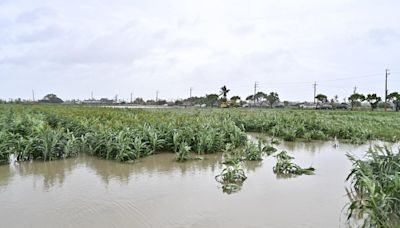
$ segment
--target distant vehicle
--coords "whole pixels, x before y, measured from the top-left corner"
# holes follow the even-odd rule
[[[336,109],[348,109],[348,104],[346,103],[340,103],[342,104],[338,104],[336,107]]]
[[[312,104],[303,104],[299,105],[299,108],[308,109],[315,109],[318,107],[316,105]]]
[[[315,109],[326,110],[332,109],[332,105],[325,104],[317,106],[317,108]]]

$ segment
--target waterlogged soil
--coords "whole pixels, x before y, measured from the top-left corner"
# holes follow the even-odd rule
[[[145,158],[132,164],[125,164],[82,155],[76,158],[49,162],[26,162],[0,166],[0,220],[4,227],[134,227],[142,228],[149,227],[277,227],[346,227],[346,218],[343,209],[347,202],[345,179],[352,165],[345,156],[348,151],[361,157],[371,144],[357,145],[340,144],[338,148],[333,146],[334,142],[299,142],[293,143],[285,142],[278,147],[287,151],[296,158],[294,162],[302,166],[312,166],[316,168],[316,174],[312,176],[301,176],[293,178],[278,177],[271,171],[275,161],[275,157],[265,157],[262,162],[246,162],[244,166],[248,177],[240,191],[230,195],[223,193],[219,184],[214,178],[223,168],[221,161],[221,154],[205,156],[206,160],[199,160],[180,163],[174,161],[174,154],[164,153]]]

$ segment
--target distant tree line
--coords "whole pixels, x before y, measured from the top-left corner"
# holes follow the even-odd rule
[[[134,100],[132,104],[139,105],[170,105],[183,106],[204,105],[208,107],[241,107],[245,104],[255,104],[266,103],[271,109],[280,102],[279,94],[275,92],[265,93],[261,91],[251,95],[249,95],[243,100],[237,94],[228,99],[228,95],[230,91],[225,84],[220,89],[219,94],[208,94],[199,97],[195,96],[184,99],[179,99],[172,102],[169,102],[163,99],[153,100],[145,100],[139,97]],[[372,111],[378,108],[382,103],[382,98],[375,93],[365,95],[360,93],[353,93],[347,98],[349,102],[352,111],[356,107],[361,106],[361,103],[365,101],[369,103]],[[331,105],[331,108],[337,108],[344,104],[347,105],[344,99],[344,103],[339,103],[337,95],[329,101],[327,96],[323,94],[318,94],[315,98],[317,101],[316,108],[322,108],[327,106],[325,105]],[[400,111],[400,94],[397,92],[393,92],[387,95],[387,103],[392,102],[396,111]],[[64,101],[55,94],[48,94],[38,101],[40,103],[63,103]],[[116,100],[112,100],[105,98],[101,98],[98,103],[108,103],[116,102]],[[10,102],[12,103],[25,103],[31,101],[22,100],[19,98]],[[0,99],[0,103],[9,103],[7,102]],[[127,104],[124,100],[121,104]],[[287,105],[288,101],[284,103]]]
[[[351,110],[353,110],[357,106],[361,106],[361,103],[365,101],[369,103],[372,111],[373,111],[379,107],[377,106],[381,103],[382,99],[382,98],[375,93],[368,94],[366,95],[359,93],[352,93],[348,98],[349,104],[350,102]],[[400,111],[400,94],[397,92],[393,92],[389,94],[388,93],[387,100],[388,103],[392,102],[396,111]],[[322,104],[323,105],[328,103],[329,102],[327,96],[323,94],[318,94],[315,98],[317,99],[318,103],[317,102],[317,107]],[[335,102],[333,99],[331,100],[331,104],[338,102],[336,97]]]

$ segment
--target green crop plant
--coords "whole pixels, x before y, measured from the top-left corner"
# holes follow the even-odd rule
[[[133,145],[133,157],[134,159],[138,159],[142,157],[146,154],[147,148],[147,147],[146,143],[142,141],[142,138],[138,137],[137,136],[134,140]]]
[[[380,147],[376,146],[369,149],[364,159],[358,159],[350,154],[346,154],[352,163],[353,167],[346,180],[351,182],[351,188],[349,194],[350,203],[348,207],[348,219],[355,215],[364,218],[362,227],[400,227],[400,151],[396,153],[386,147]]]
[[[158,134],[155,130],[149,130],[148,135],[149,143],[151,150],[149,154],[153,154],[156,153],[157,150],[162,149],[164,144],[165,140],[160,138]]]
[[[173,146],[173,152],[177,153],[179,148],[180,142],[180,136],[179,132],[175,131],[176,132],[173,132],[172,140]]]
[[[204,154],[222,152],[227,144],[231,144],[233,148],[242,148],[247,146],[246,131],[261,132],[279,138],[292,141],[301,138],[309,140],[324,140],[336,138],[347,142],[360,143],[373,139],[379,139],[391,141],[399,140],[400,128],[397,113],[367,112],[355,112],[302,110],[224,109],[209,109],[205,110],[159,109],[150,110],[134,109],[118,109],[112,108],[57,105],[1,105],[0,106],[0,161],[6,164],[11,153],[16,154],[20,161],[34,159],[51,160],[75,156],[81,152],[107,159],[126,161],[138,159],[162,150],[177,153],[182,142],[186,143],[196,154]],[[259,159],[253,151],[249,149],[248,153],[250,160]],[[136,138],[140,138],[141,150],[134,146]],[[270,152],[263,148],[263,152],[268,154],[273,153],[272,148]],[[123,136],[118,134],[122,131],[127,131]]]
[[[176,160],[179,162],[183,162],[188,160],[189,158],[190,146],[188,146],[186,142],[181,142],[181,143],[178,150],[176,154]]]
[[[249,141],[246,145],[243,150],[243,155],[246,160],[253,161],[261,161],[264,153],[264,147],[259,140],[258,144]]]
[[[115,148],[116,152],[115,159],[118,161],[124,161],[131,160],[134,156],[134,150],[132,147],[132,139],[128,128],[127,130],[120,131],[116,137],[115,138]]]
[[[75,137],[73,133],[68,131],[65,135],[65,142],[63,150],[63,154],[64,158],[70,157],[77,156],[80,151],[80,147],[81,147],[79,139]]]

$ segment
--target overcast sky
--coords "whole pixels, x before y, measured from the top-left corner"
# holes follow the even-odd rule
[[[340,100],[352,93],[356,84],[359,92],[384,94],[384,74],[387,67],[393,72],[389,77],[389,91],[400,90],[400,0],[363,1],[327,0],[303,1],[201,0],[197,1],[181,0],[77,0],[60,1],[54,0],[0,0],[0,98],[4,99],[22,97],[30,100],[33,88],[37,97],[42,97],[48,93],[55,93],[64,99],[79,98],[89,98],[92,90],[96,98],[117,96],[127,99],[132,91],[135,97],[154,98],[158,89],[160,98],[173,99],[189,96],[189,89],[193,86],[193,96],[199,96],[218,92],[222,84],[231,89],[229,96],[238,95],[245,97],[253,92],[254,82],[259,82],[259,90],[266,92],[277,91],[282,100],[313,100],[313,81],[317,82],[317,93],[323,93],[331,97],[338,95]]]

